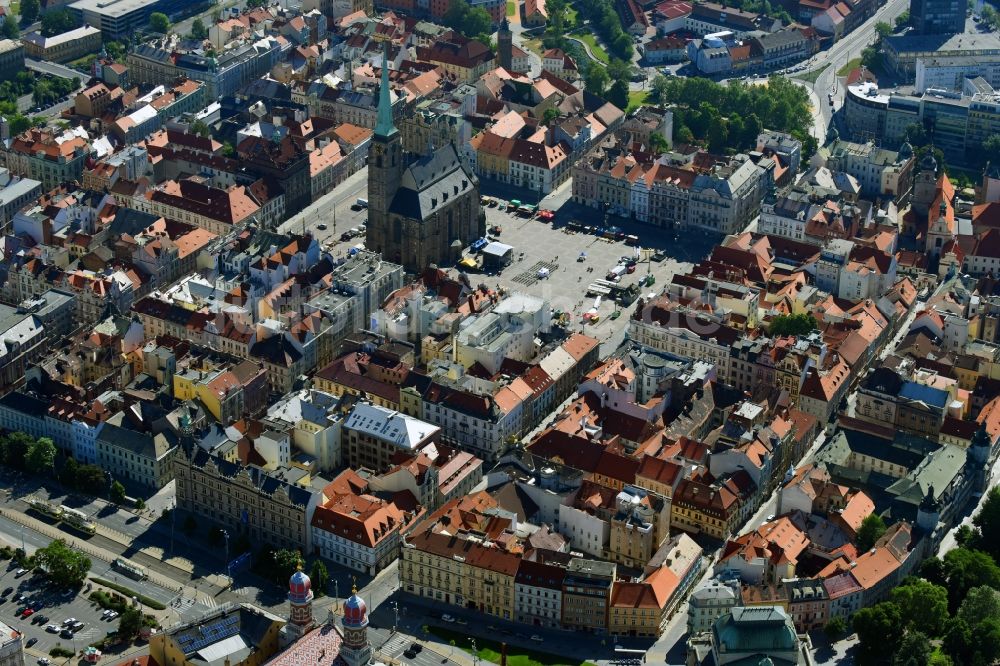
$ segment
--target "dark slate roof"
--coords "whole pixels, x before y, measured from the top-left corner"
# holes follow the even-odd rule
[[[301,353],[282,335],[276,334],[254,344],[249,353],[252,357],[260,358],[279,366],[290,367],[302,357]]]
[[[126,234],[134,236],[157,221],[159,216],[147,213],[131,208],[120,208],[117,212],[109,227],[109,238],[119,238],[122,234]]]
[[[404,216],[423,220],[463,195],[469,194],[477,181],[475,177],[462,162],[453,144],[449,144],[438,149],[430,156],[421,157],[409,165],[402,175],[400,186],[395,195],[389,208],[389,212]]]
[[[128,451],[140,458],[154,460],[158,457],[154,440],[155,436],[151,434],[136,431],[109,423],[105,423],[99,434],[98,439],[116,448]],[[170,442],[176,441],[168,429],[165,434]]]
[[[12,410],[17,411],[27,416],[31,416],[39,418],[43,417],[47,414],[48,402],[18,391],[14,391],[4,396],[0,397],[0,404]]]
[[[211,459],[219,470],[219,475],[224,478],[233,479],[244,469],[249,474],[254,487],[261,493],[268,496],[272,495],[280,488],[284,488],[293,504],[300,506],[307,506],[310,500],[311,494],[308,490],[271,475],[260,468],[252,465],[245,467],[238,463],[234,463],[210,454],[199,447],[196,451],[191,465],[202,469]]]

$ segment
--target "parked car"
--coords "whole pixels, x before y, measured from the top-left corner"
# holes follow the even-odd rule
[[[60,629],[57,625],[51,624],[50,624],[45,627],[45,631],[49,633],[59,633]]]
[[[444,614],[441,618],[444,622],[450,623],[454,623],[455,622],[455,618],[448,614]]]
[[[14,590],[14,588],[12,587],[6,587],[0,596],[6,597],[10,595]]]
[[[35,613],[34,609],[30,607],[26,607],[21,615],[24,619],[25,618],[29,617]]]
[[[70,617],[63,621],[62,626],[69,626],[77,622],[77,619],[74,617]]]
[[[36,637],[32,637],[27,641],[25,645],[29,648],[31,647],[39,641]]]
[[[107,619],[110,621],[116,619],[119,615],[120,614],[116,611],[111,611]]]
[[[544,639],[540,636],[536,634],[530,637],[531,640],[537,642],[543,642]]]
[[[16,571],[15,575],[18,579],[19,578],[29,573],[29,570],[24,568],[20,568]]]
[[[325,223],[321,223],[317,225],[317,229],[321,231],[325,231],[328,227]]]
[[[46,657],[40,657],[37,661],[38,666],[48,666],[51,664],[50,660]]]
[[[74,636],[73,632],[68,629],[63,629],[59,634],[61,638],[66,639],[72,639],[75,637]]]

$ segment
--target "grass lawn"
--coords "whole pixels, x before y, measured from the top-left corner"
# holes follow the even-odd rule
[[[514,16],[517,12],[517,7],[516,3],[512,1],[508,1],[506,4],[506,16]]]
[[[837,76],[846,76],[854,69],[861,65],[861,58],[856,58],[850,60],[842,67],[837,71]]]
[[[821,68],[814,70],[792,77],[796,79],[805,81],[809,83],[815,83],[821,74],[825,71],[827,67],[821,67]]]
[[[20,17],[20,0],[11,0],[9,7],[12,13]]]
[[[542,44],[542,40],[538,38],[531,38],[529,39],[524,39],[522,42],[522,46],[527,49],[535,53],[540,56],[543,52]]]
[[[605,64],[609,64],[609,58],[607,53],[604,48],[597,43],[595,36],[591,33],[581,33],[572,36],[575,38],[586,43],[589,47],[591,52],[597,59]]]
[[[647,101],[649,92],[644,90],[640,90],[638,91],[630,91],[628,98],[628,106],[626,110],[626,114],[637,108]]]
[[[581,662],[556,655],[524,649],[507,645],[507,666],[596,666],[590,662],[585,661]],[[471,646],[469,642],[470,636],[465,633],[428,625],[428,632],[448,643],[453,642],[455,646],[472,655]],[[478,655],[480,659],[497,664],[501,664],[501,643],[481,638],[476,637]]]
[[[566,25],[570,27],[575,27],[578,23],[578,13],[576,9],[572,7],[567,7],[566,12]]]
[[[89,54],[66,64],[66,66],[74,69],[83,70],[89,72],[92,64],[97,58],[97,54]]]

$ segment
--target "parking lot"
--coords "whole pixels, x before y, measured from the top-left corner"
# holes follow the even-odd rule
[[[567,226],[571,221],[599,228],[605,219],[601,212],[566,201],[566,191],[541,200],[541,209],[555,210],[555,219],[548,222],[535,218],[529,218],[495,207],[486,207],[487,228],[498,226],[502,229],[496,239],[514,247],[513,262],[498,275],[469,274],[473,283],[483,282],[491,286],[547,298],[553,310],[569,313],[569,330],[584,332],[602,341],[607,352],[621,342],[633,305],[622,308],[609,297],[588,296],[588,287],[596,280],[605,280],[609,272],[625,259],[635,259],[638,249],[621,240],[611,240],[583,231],[571,231]],[[637,236],[639,249],[634,272],[622,275],[618,284],[622,286],[637,285],[640,297],[658,293],[675,273],[689,271],[693,263],[704,257],[719,238],[699,233],[686,233],[683,237],[672,231],[651,227],[611,216],[607,224],[620,227],[623,234]],[[585,322],[584,315],[596,308],[597,323]]]
[[[117,620],[102,619],[102,609],[88,600],[85,586],[78,594],[48,587],[43,579],[36,575],[16,576],[18,567],[12,564],[0,574],[0,589],[4,590],[0,598],[0,620],[23,634],[25,638],[25,645],[34,641],[30,647],[32,651],[46,654],[57,644],[72,649],[79,649],[100,638],[117,628]],[[45,630],[47,625],[57,625],[61,631],[64,622],[71,618],[84,624],[78,630],[65,636]],[[27,617],[23,617],[25,607],[30,607],[33,612]],[[17,615],[17,609],[22,609],[22,616]],[[35,659],[28,659],[25,663],[33,663]]]

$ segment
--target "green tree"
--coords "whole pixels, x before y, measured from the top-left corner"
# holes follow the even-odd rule
[[[590,68],[587,75],[584,80],[585,89],[593,94],[603,98],[610,83],[610,78],[605,68],[594,63]]]
[[[886,526],[881,517],[873,513],[866,517],[862,522],[856,536],[856,545],[859,552],[870,550],[886,531]]]
[[[48,572],[50,579],[62,587],[79,587],[83,582],[91,566],[91,561],[86,555],[69,547],[63,539],[57,539],[45,547],[36,550],[34,557],[37,563]]]
[[[959,548],[954,548],[945,555],[943,562],[946,573],[947,587],[949,594],[949,609],[953,612],[957,612],[961,603],[972,588],[986,585],[995,589],[1000,589],[1000,568],[992,558],[984,552]]]
[[[938,650],[938,651],[933,652],[927,666],[955,666],[953,661],[949,656]]]
[[[144,510],[146,506],[144,500],[140,498],[136,498],[134,504],[134,508],[140,511]],[[163,511],[167,511],[170,509],[166,509]]]
[[[875,26],[875,30],[877,37],[879,41],[892,34],[893,30],[892,26],[888,23],[883,21],[878,21]]]
[[[301,555],[298,550],[281,549],[273,552],[274,574],[277,580],[282,582],[288,579],[303,563]]]
[[[636,69],[631,62],[626,62],[616,58],[612,58],[607,67],[607,73],[612,81],[616,81],[623,80],[627,82],[630,81]]]
[[[829,621],[824,628],[824,632],[829,640],[834,641],[847,633],[848,628],[847,623],[843,617],[835,617]]]
[[[485,35],[488,40],[491,33],[492,24],[492,20],[488,12],[483,7],[475,7],[470,10],[465,19],[465,23],[464,34],[471,35]]]
[[[727,120],[719,118],[715,118],[709,124],[707,136],[709,152],[720,154],[724,154],[729,146],[729,125]]]
[[[977,546],[988,553],[996,560],[1000,559],[1000,486],[994,486],[987,495],[979,511],[973,518],[973,523],[978,530],[979,536],[976,540]],[[991,134],[984,143],[983,147],[988,154],[988,158],[993,163],[1000,161],[1000,134]]]
[[[975,626],[987,619],[1000,617],[1000,592],[988,586],[979,586],[969,590],[965,598],[961,603],[957,616],[970,626]]]
[[[25,456],[26,468],[34,473],[48,474],[54,469],[54,465],[57,453],[56,447],[51,439],[46,437],[42,437],[32,442],[29,446]]]
[[[653,79],[651,83],[649,96],[652,101],[658,104],[662,104],[665,100],[669,83],[667,77],[661,74],[657,74]]]
[[[945,653],[957,664],[971,664],[974,650],[972,632],[968,624],[959,617],[950,619],[946,626],[942,642],[942,647]]]
[[[7,435],[5,439],[4,452],[4,463],[17,469],[25,469],[26,458],[29,448],[33,443],[35,439],[23,432],[12,432]]]
[[[973,548],[975,545],[979,536],[978,532],[974,528],[967,524],[963,524],[956,530],[955,537],[956,543],[960,546],[968,548]]]
[[[904,636],[899,648],[892,661],[893,666],[928,666],[932,652],[930,641],[926,635],[918,631],[909,630]]]
[[[560,117],[561,113],[559,109],[555,107],[550,107],[545,110],[543,114],[543,124],[550,125],[556,121]]]
[[[43,36],[49,37],[57,35],[79,27],[79,22],[75,14],[67,8],[57,9],[46,11],[41,17],[41,31]]]
[[[908,10],[904,10],[901,14],[897,16],[894,22],[896,28],[899,29],[905,26],[909,23],[910,18],[910,14]]]
[[[40,0],[22,0],[20,7],[20,15],[22,24],[27,25],[34,23],[38,18],[40,11]]]
[[[817,320],[812,315],[804,314],[793,315],[778,315],[773,318],[768,328],[769,333],[773,336],[800,335],[806,335],[817,328]]]
[[[207,124],[200,120],[195,120],[190,127],[190,131],[193,133],[206,138],[211,136],[211,131]]]
[[[882,602],[872,607],[860,609],[852,618],[852,625],[859,638],[858,655],[858,663],[862,665],[890,663],[903,637],[904,623],[899,607],[891,602]]]
[[[149,26],[152,31],[157,33],[166,34],[169,32],[171,25],[168,16],[161,12],[154,12],[150,15],[149,22]]]
[[[465,17],[471,8],[466,0],[452,0],[449,4],[448,8],[442,18],[444,25],[455,30],[460,30],[464,23]]]
[[[870,70],[875,69],[881,60],[880,52],[874,47],[869,46],[864,48],[861,53],[861,64]]]
[[[59,482],[68,487],[74,488],[76,483],[79,465],[74,458],[67,458],[58,475]]]
[[[134,638],[138,634],[142,627],[143,623],[142,613],[137,609],[133,607],[129,607],[122,611],[119,617],[118,632],[119,636],[128,639]]]
[[[649,150],[658,155],[668,151],[670,148],[669,143],[663,135],[658,133],[655,133],[650,135],[650,141]]]
[[[607,101],[619,108],[624,110],[628,107],[629,101],[629,92],[628,83],[620,79],[614,81],[608,90],[606,96]]]
[[[986,25],[989,29],[993,30],[997,28],[998,24],[1000,24],[1000,17],[994,7],[987,3],[985,3],[981,11],[981,22]]]
[[[1,27],[0,25],[0,35],[5,38],[10,39],[18,39],[20,35],[20,32],[16,22],[12,17],[7,20],[6,19]]]
[[[974,652],[972,662],[974,666],[990,666],[1000,659],[1000,618],[993,617],[985,620],[977,625],[972,632],[973,638],[973,648]]]
[[[927,145],[930,141],[927,135],[927,130],[919,123],[910,123],[903,132],[903,136],[908,143],[916,148]]]
[[[695,140],[693,133],[687,126],[681,125],[675,129],[675,139],[678,143],[687,144],[692,144]]]
[[[325,565],[322,560],[318,559],[314,561],[310,570],[310,577],[314,593],[318,596],[324,596],[329,582],[329,574]]]
[[[190,35],[192,39],[199,40],[205,40],[208,36],[208,30],[201,18],[196,18],[192,24]]]
[[[104,45],[105,50],[110,58],[116,62],[120,62],[124,60],[126,51],[124,45],[117,41],[106,41]]]
[[[921,578],[909,577],[899,586],[892,590],[890,598],[900,608],[909,632],[916,632],[924,636],[937,637],[941,635],[948,617],[948,593],[946,588],[929,582]]]
[[[744,119],[742,136],[740,142],[740,147],[755,146],[757,139],[763,130],[763,123],[757,115],[752,113]]]
[[[222,151],[224,156],[229,158],[235,157],[236,153],[235,147],[233,145],[230,141],[223,142],[223,147]]]
[[[114,504],[124,504],[126,497],[126,490],[123,484],[115,479],[111,485],[109,491],[109,497]]]
[[[95,494],[103,494],[105,488],[107,488],[107,480],[103,469],[96,465],[87,464],[78,466],[77,475],[76,488]]]

